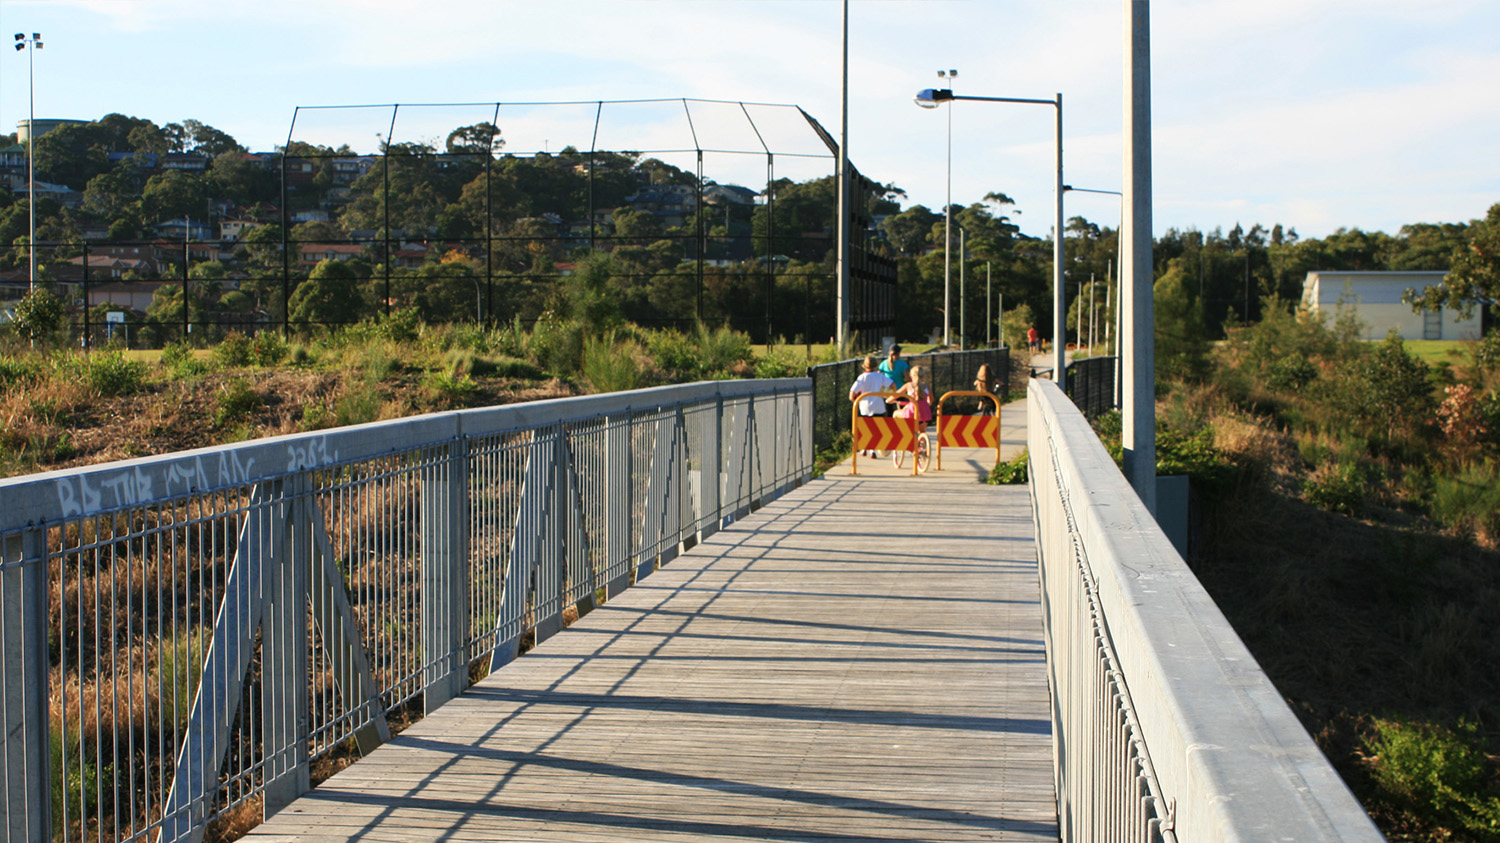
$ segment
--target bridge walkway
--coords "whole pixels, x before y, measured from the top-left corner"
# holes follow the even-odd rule
[[[250,833],[253,840],[482,841],[884,841],[1057,840],[1052,743],[1032,515],[1025,487],[985,487],[954,453],[942,472],[915,477],[835,470],[717,533],[304,796]]]

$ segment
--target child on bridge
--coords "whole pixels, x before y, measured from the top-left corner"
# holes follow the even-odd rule
[[[861,393],[875,393],[893,390],[896,385],[886,374],[878,369],[875,355],[867,355],[863,363],[863,372],[856,379],[849,392],[850,400],[858,402],[860,416],[884,416],[889,414],[885,399],[874,395],[860,398]],[[875,456],[875,451],[867,451],[861,455]]]

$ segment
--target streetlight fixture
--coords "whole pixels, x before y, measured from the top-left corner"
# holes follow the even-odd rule
[[[28,54],[30,90],[29,94],[28,139],[28,192],[29,232],[28,243],[30,274],[29,290],[35,292],[37,276],[36,237],[36,212],[34,162],[34,147],[36,132],[34,113],[34,52],[44,47],[39,33],[33,32],[28,39],[23,32],[14,34],[16,51],[27,50]]]
[[[916,105],[926,108],[936,108],[940,103],[963,100],[970,101],[1050,105],[1056,109],[1056,178],[1054,190],[1055,202],[1054,264],[1054,317],[1053,321],[1054,349],[1054,379],[1060,388],[1065,388],[1066,350],[1065,319],[1065,296],[1063,265],[1064,257],[1063,198],[1064,194],[1063,173],[1062,130],[1063,113],[1061,92],[1052,100],[1040,99],[954,95],[951,89],[924,89],[915,96]]]

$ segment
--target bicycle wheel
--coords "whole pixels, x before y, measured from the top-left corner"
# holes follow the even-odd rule
[[[896,469],[900,469],[902,466],[904,457],[906,452],[902,450],[892,450],[891,453],[892,464]]]
[[[930,448],[927,436],[924,434],[917,439],[915,456],[917,472],[923,473],[927,470],[930,462]]]

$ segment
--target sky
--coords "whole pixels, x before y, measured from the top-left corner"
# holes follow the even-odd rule
[[[31,78],[36,116],[96,119],[112,111],[164,123],[199,119],[261,152],[297,139],[373,152],[382,138],[439,143],[452,128],[495,119],[512,154],[575,148],[642,151],[691,171],[702,148],[704,177],[760,188],[768,176],[803,180],[832,174],[835,163],[794,105],[840,137],[842,0],[570,0],[566,4],[499,0],[246,0],[0,0],[0,32],[39,32],[45,48],[0,59],[0,126],[11,131],[27,114]],[[1309,238],[1352,227],[1396,234],[1404,224],[1477,220],[1500,196],[1500,3],[1490,0],[1160,0],[1151,4],[1153,220],[1156,231],[1283,225]],[[928,112],[912,102],[918,89],[947,86],[937,70],[958,70],[951,87],[959,95],[1047,99],[1063,94],[1065,183],[1093,190],[1121,190],[1124,15],[1122,0],[849,0],[848,148],[851,160],[866,176],[906,191],[903,205],[975,204],[994,191],[1014,198],[1013,218],[1027,235],[1046,236],[1053,218],[1054,114],[1051,106],[960,101]],[[1120,215],[1117,196],[1069,192],[1065,212],[1114,228]]]

